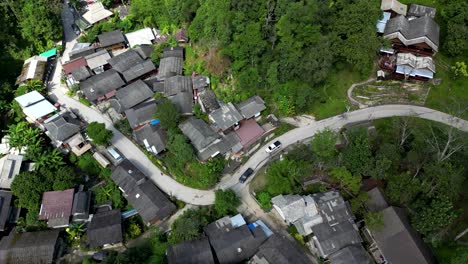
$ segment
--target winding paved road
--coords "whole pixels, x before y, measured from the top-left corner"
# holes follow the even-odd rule
[[[88,122],[94,121],[104,123],[114,134],[112,142],[119,150],[152,180],[163,191],[187,203],[197,205],[208,205],[214,203],[214,190],[200,190],[187,187],[179,183],[169,176],[165,175],[147,158],[145,154],[126,137],[113,127],[111,120],[93,108],[89,108],[66,95],[67,88],[60,84],[60,78],[62,67],[58,62],[53,79],[49,84],[51,98],[72,109]],[[283,148],[296,143],[310,138],[326,128],[336,130],[347,124],[357,122],[395,116],[414,116],[446,124],[468,132],[468,122],[441,112],[424,107],[408,105],[382,105],[358,110],[311,123],[306,126],[294,129],[275,139],[282,142]],[[268,161],[269,155],[263,150],[269,142],[252,155],[249,160],[232,175],[222,180],[216,187],[223,189],[232,188],[241,198],[248,208],[255,211],[259,208],[248,193],[248,184],[239,184],[238,179],[243,171],[249,167],[256,169],[264,165]],[[64,6],[62,16],[66,42],[66,47],[63,58],[67,58],[68,54],[76,40],[76,36],[72,30],[73,16],[67,6]]]

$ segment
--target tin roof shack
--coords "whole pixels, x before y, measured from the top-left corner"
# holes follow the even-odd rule
[[[87,66],[87,62],[84,57],[80,57],[75,59],[74,59],[62,64],[63,70],[67,75],[72,74],[73,70],[83,66]]]
[[[412,18],[417,18],[425,16],[432,17],[430,18],[434,19],[436,14],[436,9],[432,7],[416,4],[412,3],[411,5],[410,3],[409,9],[407,13],[407,17]]]
[[[43,193],[43,197],[39,214],[39,220],[47,220],[48,227],[55,228],[67,227],[69,225],[70,219],[72,212],[74,193],[74,189],[68,189],[63,191],[52,191]]]
[[[72,222],[76,222],[80,223],[89,221],[89,212],[91,200],[91,193],[88,191],[86,191],[81,190],[74,194],[72,213]],[[82,190],[82,185],[81,188]]]
[[[43,82],[44,80],[47,63],[48,59],[46,57],[38,56],[33,56],[25,61],[20,75],[18,76],[16,81],[16,85],[20,85],[25,83],[26,81],[33,80],[38,80]]]
[[[183,71],[183,48],[174,47],[164,49],[162,57],[160,61],[158,72],[158,80],[164,80],[170,76],[181,75]]]
[[[235,108],[233,104],[229,102],[229,103],[223,105],[218,109],[214,111],[209,114],[209,119],[219,131],[223,132],[232,129],[236,130],[239,126],[239,123],[243,118],[236,108]]]
[[[126,47],[126,41],[124,36],[121,31],[122,30],[113,30],[115,31],[106,32],[97,36],[101,47],[106,49],[108,50],[112,50],[124,48]]]
[[[36,91],[31,92],[23,95],[15,98],[15,99],[20,105],[29,122],[33,123],[36,122],[40,122],[46,117],[57,110],[57,108],[49,102],[46,98]]]
[[[396,63],[396,73],[400,75],[406,79],[410,78],[420,80],[427,80],[432,79],[435,72],[435,65],[431,57],[418,57],[410,53],[398,53]]]
[[[202,111],[209,114],[210,113],[220,108],[220,104],[219,104],[217,99],[216,96],[212,90],[207,89],[198,93],[198,103],[200,104]]]
[[[70,148],[73,153],[78,156],[80,156],[92,148],[91,144],[87,142],[81,134],[82,133],[78,133],[73,136],[64,142],[64,145]]]
[[[177,43],[182,44],[187,43],[189,39],[188,36],[187,30],[183,28],[181,29],[179,29],[176,33],[176,39]]]
[[[83,14],[83,18],[92,25],[104,20],[105,20],[114,14],[110,11],[104,8],[103,4],[100,2],[96,2],[88,5],[87,6],[88,11],[87,12]]]
[[[396,0],[382,0],[381,3],[381,9],[382,11],[386,11],[391,13],[393,17],[397,15],[401,15],[406,16],[407,10],[408,9],[407,5],[403,4]]]
[[[108,64],[108,60],[112,59],[109,53],[106,49],[102,49],[102,50],[96,52],[88,55],[84,57],[88,66],[95,74],[99,74],[103,72]]]
[[[128,42],[130,47],[132,48],[139,45],[149,45],[153,44],[155,37],[151,28],[147,27],[136,31],[125,34],[125,36]]]
[[[175,205],[165,196],[163,192],[156,187],[149,179],[128,160],[124,160],[112,173],[111,177],[123,193],[128,202],[133,206],[147,224],[152,224],[158,222],[170,216],[176,209]]]

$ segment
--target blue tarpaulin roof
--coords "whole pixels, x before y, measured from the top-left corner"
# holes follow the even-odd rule
[[[150,125],[156,125],[160,123],[160,120],[159,119],[155,119],[155,120],[150,121]]]

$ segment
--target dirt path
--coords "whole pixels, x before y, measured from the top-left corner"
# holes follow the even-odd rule
[[[351,104],[352,104],[359,107],[361,109],[367,107],[367,105],[361,103],[357,100],[352,97],[352,93],[355,87],[363,85],[376,81],[376,78],[371,78],[367,80],[362,82],[352,84],[350,88],[347,91],[347,97]]]

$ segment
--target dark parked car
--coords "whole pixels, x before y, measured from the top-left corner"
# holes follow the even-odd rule
[[[243,183],[253,174],[254,170],[250,168],[248,168],[241,176],[239,179],[239,182],[242,183]]]

